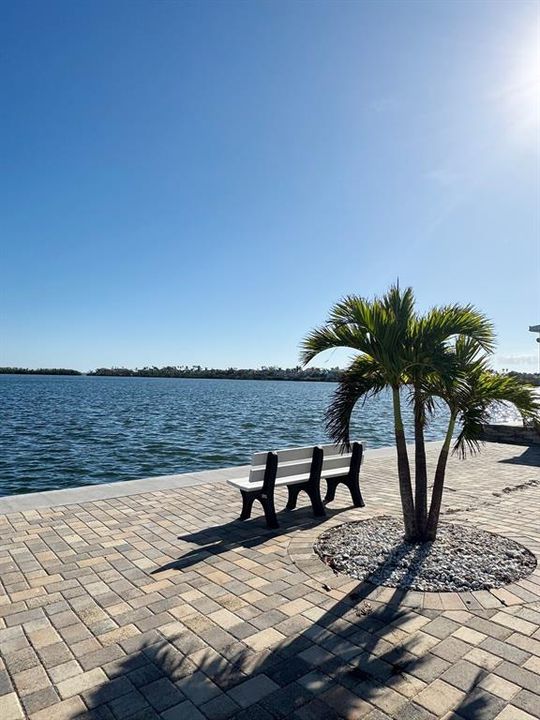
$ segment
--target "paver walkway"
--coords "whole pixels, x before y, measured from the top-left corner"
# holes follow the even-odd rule
[[[311,552],[312,539],[330,523],[382,513],[399,514],[394,456],[368,452],[362,474],[366,509],[351,510],[345,492],[338,496],[330,518],[317,526],[305,509],[279,515],[283,526],[278,532],[266,531],[260,514],[247,523],[238,523],[239,495],[222,481],[148,492],[148,483],[135,495],[0,514],[0,718],[135,720],[193,720],[293,718],[299,720],[346,718],[429,720],[434,718],[520,720],[540,718],[540,571],[500,593],[443,594],[399,593],[387,589],[368,599],[361,583],[329,574]],[[451,459],[444,518],[513,536],[538,555],[540,551],[540,449],[489,444],[480,455],[464,462]],[[428,456],[432,462],[437,448],[431,445]]]

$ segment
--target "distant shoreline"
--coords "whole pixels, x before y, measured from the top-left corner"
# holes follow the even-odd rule
[[[288,368],[266,367],[259,369],[240,369],[234,368],[224,369],[204,368],[200,366],[191,367],[177,366],[158,367],[137,369],[119,368],[99,368],[93,371],[85,372],[67,368],[50,368],[34,369],[11,367],[0,367],[0,375],[41,375],[64,376],[109,377],[131,377],[154,378],[244,380],[306,381],[311,382],[338,382],[341,376],[342,370],[338,368],[325,369],[321,368]],[[527,373],[511,371],[504,374],[519,378],[524,382],[535,386],[540,386],[540,373]]]
[[[224,369],[204,368],[200,366],[190,367],[172,367],[135,369],[121,368],[100,368],[85,373],[80,371],[66,368],[50,368],[34,369],[11,367],[0,367],[0,375],[42,375],[65,376],[110,377],[126,377],[198,379],[268,380],[291,381],[329,382],[338,382],[342,371],[338,368],[327,369],[317,368],[285,368],[267,367],[259,369],[240,369],[234,368]]]

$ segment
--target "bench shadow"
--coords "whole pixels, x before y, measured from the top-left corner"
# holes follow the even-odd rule
[[[258,516],[244,521],[236,519],[226,523],[201,530],[196,532],[178,536],[179,540],[200,546],[190,550],[177,559],[163,565],[151,571],[152,576],[171,569],[184,570],[199,562],[203,561],[208,557],[218,555],[240,547],[253,548],[267,541],[269,537],[312,528],[343,512],[351,510],[353,507],[346,507],[326,508],[326,516],[314,518],[310,507],[301,507],[290,511],[285,510],[279,513],[280,528],[274,529],[267,529],[264,516]]]
[[[531,445],[524,450],[521,454],[512,457],[499,460],[500,463],[509,464],[516,464],[536,467],[540,467],[540,445]]]
[[[266,720],[273,718],[322,718],[329,720],[367,714],[374,707],[395,717],[413,717],[420,711],[413,698],[426,683],[435,679],[430,663],[437,658],[421,648],[422,641],[415,633],[423,624],[414,609],[401,605],[406,589],[393,587],[390,598],[381,603],[369,597],[374,589],[369,577],[354,586],[345,596],[335,602],[330,587],[325,585],[306,592],[314,608],[320,608],[320,616],[293,615],[275,623],[271,616],[266,626],[263,618],[276,610],[259,613],[265,627],[279,630],[286,638],[263,650],[249,644],[249,638],[261,631],[261,625],[240,620],[226,632],[194,609],[186,617],[159,628],[150,639],[144,636],[128,639],[129,656],[106,665],[109,682],[83,694],[89,710],[80,720],[96,720],[132,718],[179,720],[189,717],[213,717]],[[464,718],[480,717],[485,700],[473,691],[460,706]],[[384,578],[391,572],[389,558],[404,545],[399,542],[374,571]],[[219,529],[193,534],[203,542]],[[482,670],[471,684],[471,691],[482,679]],[[411,560],[423,561],[418,547]],[[440,612],[423,610],[423,615],[436,617]],[[197,562],[194,555],[189,555],[191,566]],[[226,544],[226,538],[219,532],[217,537]]]

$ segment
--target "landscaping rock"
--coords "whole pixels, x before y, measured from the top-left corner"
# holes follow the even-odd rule
[[[403,541],[403,524],[394,517],[380,516],[369,520],[346,523],[328,530],[320,535],[314,547],[316,553],[335,571],[377,585],[420,591],[461,591],[482,590],[501,587],[529,575],[536,566],[536,559],[530,551],[513,540],[475,528],[451,523],[440,523],[436,541],[420,544]]]

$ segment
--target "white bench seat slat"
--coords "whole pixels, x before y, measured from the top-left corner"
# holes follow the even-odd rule
[[[346,474],[343,467],[327,470],[323,470],[321,474],[321,477],[325,478],[334,477],[339,477]],[[348,473],[348,466],[346,469]]]
[[[226,480],[231,485],[243,489],[249,490],[262,488],[263,484],[263,480],[255,481],[257,482],[251,481],[249,477]],[[309,481],[309,473],[305,473],[300,475],[290,476],[280,478],[276,478],[275,486],[285,486],[291,484],[296,484]]]
[[[228,479],[227,482],[232,486],[242,489],[249,490],[260,489],[263,485],[263,478],[255,482],[251,481],[249,477],[242,478]],[[276,479],[275,486],[281,486],[306,482],[309,480],[309,473],[305,473],[300,475],[288,476]],[[327,478],[338,477],[345,474],[343,468],[337,468],[322,472],[321,477]]]

